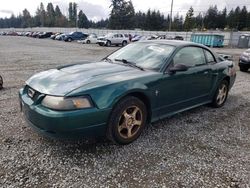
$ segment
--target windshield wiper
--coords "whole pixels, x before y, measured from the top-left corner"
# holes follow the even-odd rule
[[[145,69],[140,66],[136,65],[136,64],[125,59],[115,59],[115,61],[118,61],[128,65],[132,67],[138,68],[139,69],[143,71],[145,71],[143,70]]]
[[[110,63],[115,63],[109,58],[107,57],[102,60],[104,60]]]

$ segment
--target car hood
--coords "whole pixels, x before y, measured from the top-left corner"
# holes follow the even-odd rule
[[[140,77],[145,76],[149,74],[156,74],[152,71],[142,71],[138,69],[123,65],[119,64],[105,62],[101,62],[93,63],[87,62],[89,63],[78,64],[67,66],[62,67],[55,69],[53,69],[36,74],[26,81],[26,84],[37,91],[44,94],[60,96],[64,96],[68,94],[77,89],[81,88],[84,90],[90,89],[90,87],[99,87],[115,83],[122,81]]]

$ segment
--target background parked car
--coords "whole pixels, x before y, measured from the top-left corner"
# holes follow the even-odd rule
[[[58,35],[55,37],[55,40],[64,40],[64,39],[66,36],[67,35],[63,33]]]
[[[42,34],[42,32],[33,32],[32,35],[33,38],[37,38],[39,34]]]
[[[55,40],[56,36],[63,34],[61,33],[56,33],[52,35],[51,34],[50,39],[51,39]]]
[[[107,46],[116,45],[116,46],[120,45],[124,46],[128,44],[129,42],[129,36],[125,34],[110,33],[108,34],[103,37],[99,37],[97,43],[101,46]]]
[[[175,35],[174,40],[183,40],[185,39],[181,36],[176,36]]]
[[[96,34],[92,33],[94,34],[90,34],[87,38],[83,40],[80,40],[77,42],[81,43],[86,44],[84,43],[89,44],[96,44],[97,42],[97,38],[98,38]]]
[[[38,36],[38,38],[48,38],[54,33],[50,32],[42,32],[44,33],[40,33]]]
[[[239,63],[240,71],[245,72],[247,72],[250,67],[250,48],[248,49],[242,53],[239,59]]]
[[[88,35],[81,32],[72,32],[66,35],[65,36],[64,41],[70,42],[74,40],[82,40],[86,38],[87,38]]]
[[[8,31],[6,35],[13,36],[18,36],[18,33],[13,31],[9,31],[9,33]]]

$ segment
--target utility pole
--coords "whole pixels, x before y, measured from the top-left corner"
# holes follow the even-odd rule
[[[75,7],[76,5],[76,11],[75,14],[76,12],[75,18],[75,22],[76,30],[77,32],[78,24],[78,18],[77,9],[78,5],[76,3]]]
[[[173,6],[173,0],[171,2],[171,6],[170,19],[169,27],[169,31],[171,31],[172,18]]]

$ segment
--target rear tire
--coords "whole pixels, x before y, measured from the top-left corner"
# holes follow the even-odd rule
[[[127,45],[127,41],[123,41],[122,44],[122,46],[126,46]]]
[[[249,68],[245,66],[241,65],[242,66],[238,66],[240,67],[240,71],[245,72],[247,72]]]
[[[90,44],[90,40],[87,40],[86,43],[89,44]]]
[[[147,116],[147,110],[145,105],[142,101],[137,98],[132,96],[128,96],[123,99],[119,102],[117,104],[113,109],[108,123],[107,134],[108,139],[117,144],[119,144],[123,145],[128,144],[136,140],[141,134],[146,124]]]
[[[229,85],[228,81],[224,80],[219,84],[219,85],[213,98],[212,104],[211,102],[212,107],[218,108],[223,106],[225,103],[227,99],[229,90]]]

